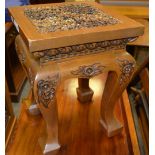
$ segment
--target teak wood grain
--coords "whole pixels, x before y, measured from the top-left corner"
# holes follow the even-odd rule
[[[78,79],[70,79],[63,83],[58,91],[57,96],[59,99],[58,110],[58,114],[60,130],[60,143],[62,144],[62,148],[56,155],[140,155],[139,150],[137,139],[130,106],[128,99],[127,93],[124,91],[122,99],[118,101],[115,108],[115,112],[118,118],[125,126],[120,134],[110,138],[106,136],[102,127],[99,122],[100,114],[100,105],[102,92],[104,88],[105,82],[107,76],[106,73],[96,77],[90,81],[90,86],[94,88],[94,97],[93,101],[89,104],[81,104],[77,99],[76,93],[76,89],[75,89],[78,85]],[[8,148],[6,155],[42,155],[42,151],[38,141],[38,139],[44,136],[46,132],[46,126],[44,121],[41,115],[35,116],[29,115],[26,105],[31,100],[27,99],[28,100],[23,100],[22,105],[21,112],[19,117],[18,122],[13,141]],[[49,153],[48,155],[54,155]]]
[[[36,28],[31,22],[24,14],[24,9],[26,8],[41,7],[60,5],[64,5],[64,3],[43,4],[37,5],[32,5],[20,7],[10,7],[9,10],[15,24],[18,25],[19,31],[19,32],[24,40],[28,47],[31,52],[36,51],[53,48],[63,47],[68,46],[86,43],[93,42],[108,40],[112,40],[121,38],[125,38],[134,37],[142,35],[144,30],[144,26],[141,24],[129,18],[122,15],[120,15],[112,10],[107,8],[100,4],[93,2],[84,2],[85,3],[93,6],[114,17],[118,19],[122,22],[121,23],[113,25],[105,26],[101,26],[90,28],[84,28],[76,30],[69,30],[57,32],[39,33]],[[82,2],[65,2],[65,4],[77,4],[82,3]]]
[[[50,61],[44,64],[39,64],[39,62],[34,59],[28,50],[21,37],[19,35],[16,39],[16,45],[19,56],[24,55],[24,58],[21,59],[23,66],[27,72],[32,88],[33,93],[34,91],[34,98],[36,102],[42,113],[47,121],[47,124],[50,124],[50,129],[47,128],[49,135],[52,130],[52,126],[56,127],[57,125],[53,122],[57,121],[55,110],[56,112],[57,110],[55,94],[51,100],[44,98],[39,98],[40,94],[47,95],[51,93],[53,88],[55,92],[57,87],[59,87],[61,82],[70,78],[83,78],[90,79],[89,74],[85,73],[85,70],[93,70],[93,76],[100,74],[104,72],[109,71],[105,89],[102,99],[101,110],[102,124],[107,131],[107,135],[110,137],[112,136],[121,130],[122,126],[117,120],[113,114],[113,109],[116,101],[126,87],[128,83],[136,69],[136,64],[134,59],[126,52],[123,49],[119,50],[114,50],[106,52],[103,52],[96,54],[63,59],[55,62],[54,61]],[[44,83],[40,89],[38,84],[43,83],[41,82],[46,82]],[[79,90],[84,88],[79,84]],[[44,92],[44,87],[47,86],[47,91]],[[49,83],[50,81],[54,81],[55,84]],[[55,120],[51,120],[48,118],[55,118]],[[107,96],[111,96],[108,99]],[[49,103],[49,109],[47,108]],[[52,115],[54,117],[48,117]],[[51,137],[55,137],[53,134]],[[51,89],[50,86],[54,87]]]
[[[138,6],[134,5],[130,6],[126,6],[122,5],[124,6],[116,5],[118,6],[114,5],[116,6],[112,5],[106,5],[105,7],[109,9],[113,10],[119,13],[120,14],[127,16],[131,18],[145,19],[149,19],[149,7],[147,6]]]
[[[58,106],[61,98],[57,96],[57,91],[63,82],[71,78],[77,78],[79,82],[77,90],[78,99],[82,102],[89,102],[92,100],[93,92],[89,85],[89,80],[94,77],[105,72],[108,72],[108,77],[105,84],[105,88],[102,95],[100,111],[100,122],[105,131],[106,135],[110,138],[118,134],[122,131],[123,126],[114,113],[114,109],[116,102],[126,88],[133,75],[136,70],[136,63],[132,56],[125,51],[125,49],[127,42],[131,41],[143,33],[144,27],[140,24],[131,19],[117,14],[104,8],[101,4],[85,2],[91,9],[94,7],[101,10],[110,15],[103,19],[104,23],[103,26],[95,26],[92,28],[85,28],[74,30],[68,30],[44,33],[40,33],[32,24],[24,14],[24,9],[36,7],[37,6],[16,7],[10,8],[10,12],[14,19],[14,24],[18,27],[19,25],[19,31],[20,35],[16,37],[16,49],[21,62],[28,76],[31,85],[31,89],[33,96],[31,102],[36,103],[36,104],[30,106],[31,110],[33,106],[40,111],[46,123],[46,129],[47,135],[39,139],[39,142],[43,148],[43,153],[51,152],[55,153],[63,150],[63,143],[61,140],[60,126],[58,117],[59,113]],[[79,3],[64,3],[58,4],[36,5],[40,7],[63,5],[70,4],[77,4],[75,5],[79,10],[81,2]],[[114,19],[112,17],[120,21],[108,26],[105,24],[106,20],[113,23]],[[62,21],[67,19],[66,18],[58,22],[62,27]],[[78,123],[79,126],[83,127],[83,123]],[[89,24],[88,20],[85,24]],[[81,138],[85,138],[84,134]],[[76,137],[77,141],[80,137]],[[94,13],[92,17],[96,16]],[[48,48],[51,50],[46,51]],[[86,13],[89,13],[88,9]],[[76,133],[72,135],[76,136]],[[59,49],[52,49],[57,48]]]
[[[84,71],[91,71],[92,77],[107,71],[108,73],[108,77],[106,82],[104,91],[102,96],[101,105],[101,117],[100,122],[105,130],[108,137],[111,137],[121,132],[123,126],[117,119],[113,112],[117,99],[120,97],[123,91],[126,87],[130,80],[136,70],[136,65],[135,61],[124,49],[116,50],[112,50],[107,52],[103,52],[91,55],[79,56],[71,58],[61,59],[57,61],[50,61],[46,63],[40,64],[39,61],[35,60],[24,43],[24,42],[19,35],[16,39],[16,48],[24,68],[28,75],[31,85],[34,96],[34,100],[37,104],[37,106],[40,110],[46,122],[47,128],[47,137],[45,143],[44,153],[58,149],[61,146],[59,141],[60,137],[59,128],[57,107],[57,103],[60,101],[58,97],[56,101],[56,91],[62,82],[70,78],[83,78],[87,79],[91,78],[90,74]],[[80,100],[84,100],[83,91],[84,87],[79,82],[79,86],[78,97]],[[84,83],[87,85],[90,83]],[[86,90],[90,92],[89,89]],[[89,86],[85,87],[89,88]],[[79,92],[81,92],[80,96]]]
[[[138,22],[139,22],[144,25],[144,33],[141,37],[140,35],[139,38],[133,42],[129,43],[129,45],[136,46],[144,46],[149,47],[149,21],[142,19],[134,19]]]

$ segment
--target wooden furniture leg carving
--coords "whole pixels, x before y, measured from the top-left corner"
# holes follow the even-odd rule
[[[85,78],[78,78],[78,88],[76,89],[77,93],[78,99],[81,103],[87,103],[91,101],[92,99],[93,94],[94,94],[93,90],[89,87],[89,79]]]
[[[72,72],[70,73],[76,77],[78,77],[78,86],[77,90],[78,100],[83,103],[84,103],[88,102],[87,103],[91,101],[94,93],[92,89],[89,86],[89,79],[97,75],[102,73],[104,69],[104,66],[101,65],[101,63],[99,63],[96,59],[97,63],[92,63],[90,59],[90,63],[86,65],[81,65],[81,61],[78,67],[74,70],[70,71]]]
[[[25,72],[27,75],[30,85],[31,89],[31,93],[32,93],[30,100],[29,98],[30,102],[30,105],[27,105],[29,113],[33,115],[37,115],[40,114],[40,111],[36,104],[34,99],[33,88],[34,80],[36,73],[38,69],[38,65],[37,61],[34,60],[31,55],[27,50],[27,48],[26,48],[24,43],[23,42],[20,38],[20,36],[17,36],[15,42],[16,49],[18,56],[19,59]]]
[[[120,123],[117,119],[114,114],[114,110],[115,104],[119,97],[120,97],[124,90],[127,86],[131,79],[135,70],[136,64],[133,58],[129,55],[123,58],[119,59],[116,60],[116,62],[115,71],[112,71],[108,72],[108,77],[105,86],[102,98],[101,105],[101,118],[100,122],[106,131],[108,137],[111,137],[117,134],[121,131],[123,126]]]
[[[44,119],[46,123],[47,131],[47,137],[45,146],[44,150],[44,154],[46,154],[48,152],[54,151],[59,149],[60,147],[60,145],[58,141],[58,112],[57,108],[56,91],[59,78],[59,74],[57,73],[49,73],[49,71],[46,75],[45,71],[43,74],[39,73],[36,76],[34,83],[34,97],[39,108]]]
[[[32,104],[30,107],[34,106],[33,113],[35,108],[40,110],[41,113],[44,118],[47,128],[47,137],[45,146],[44,151],[44,153],[56,150],[61,147],[60,146],[58,142],[58,115],[56,97],[56,90],[59,78],[58,68],[56,64],[52,62],[47,65],[40,65],[38,61],[34,60],[32,56],[29,52],[23,41],[20,36],[17,36],[16,41],[16,48],[18,52],[18,55],[23,66],[28,76],[30,83],[32,91],[32,100],[33,100],[35,104]],[[49,67],[49,66],[49,65],[53,67]]]

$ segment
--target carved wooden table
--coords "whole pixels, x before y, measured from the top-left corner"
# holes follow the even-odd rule
[[[56,150],[60,148],[58,133],[58,116],[57,103],[59,99],[56,100],[56,92],[61,82],[69,78],[78,78],[79,87],[77,89],[77,94],[79,101],[84,103],[92,101],[93,91],[89,86],[89,79],[104,72],[108,72],[108,76],[103,93],[101,104],[101,117],[100,121],[108,136],[111,137],[121,132],[122,126],[115,117],[113,112],[116,100],[117,100],[127,86],[136,69],[136,64],[132,56],[127,53],[125,49],[127,43],[133,40],[138,36],[143,34],[143,26],[135,21],[123,16],[121,16],[105,8],[101,5],[93,2],[75,2],[73,3],[69,3],[37,5],[20,7],[14,7],[9,9],[12,18],[20,34],[16,39],[16,47],[21,62],[28,75],[34,97],[34,101],[44,117],[47,127],[47,135],[46,144],[44,149],[44,153]],[[31,107],[35,107],[34,103]]]

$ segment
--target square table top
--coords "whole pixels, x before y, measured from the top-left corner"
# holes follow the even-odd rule
[[[31,52],[43,50],[48,49],[68,46],[87,43],[108,40],[120,39],[123,38],[136,37],[143,34],[144,29],[143,25],[131,19],[124,16],[120,15],[113,11],[106,8],[102,5],[95,2],[65,2],[63,3],[55,3],[34,5],[22,6],[10,7],[9,10],[12,20],[28,47]]]

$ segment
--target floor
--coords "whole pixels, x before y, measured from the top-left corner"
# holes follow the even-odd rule
[[[55,155],[133,155],[132,145],[134,145],[133,149],[137,149],[135,142],[131,137],[135,134],[133,126],[133,122],[131,122],[132,116],[130,110],[128,109],[126,114],[122,108],[122,102],[124,106],[130,103],[125,103],[121,99],[117,104],[115,111],[117,117],[122,124],[124,124],[124,127],[121,133],[116,136],[112,138],[108,138],[105,133],[102,126],[99,122],[100,118],[100,106],[101,96],[104,88],[105,76],[101,75],[94,78],[90,81],[90,85],[94,92],[94,96],[92,102],[88,104],[82,104],[77,100],[76,91],[77,83],[77,79],[70,79],[63,83],[58,91],[57,96],[59,100],[58,104],[59,130],[59,136],[60,140],[61,148]],[[41,115],[35,116],[31,116],[26,109],[26,103],[29,100],[23,100],[20,106],[21,110],[17,124],[14,130],[13,138],[7,148],[6,155],[43,155],[42,150],[40,145],[45,145],[44,140],[46,136],[46,128],[45,123]],[[130,126],[128,126],[129,121],[126,121],[128,115],[130,122]],[[24,89],[25,94],[28,87],[27,84]],[[54,155],[51,153],[47,155]],[[136,152],[135,155],[139,155]],[[134,144],[130,143],[134,142]]]

